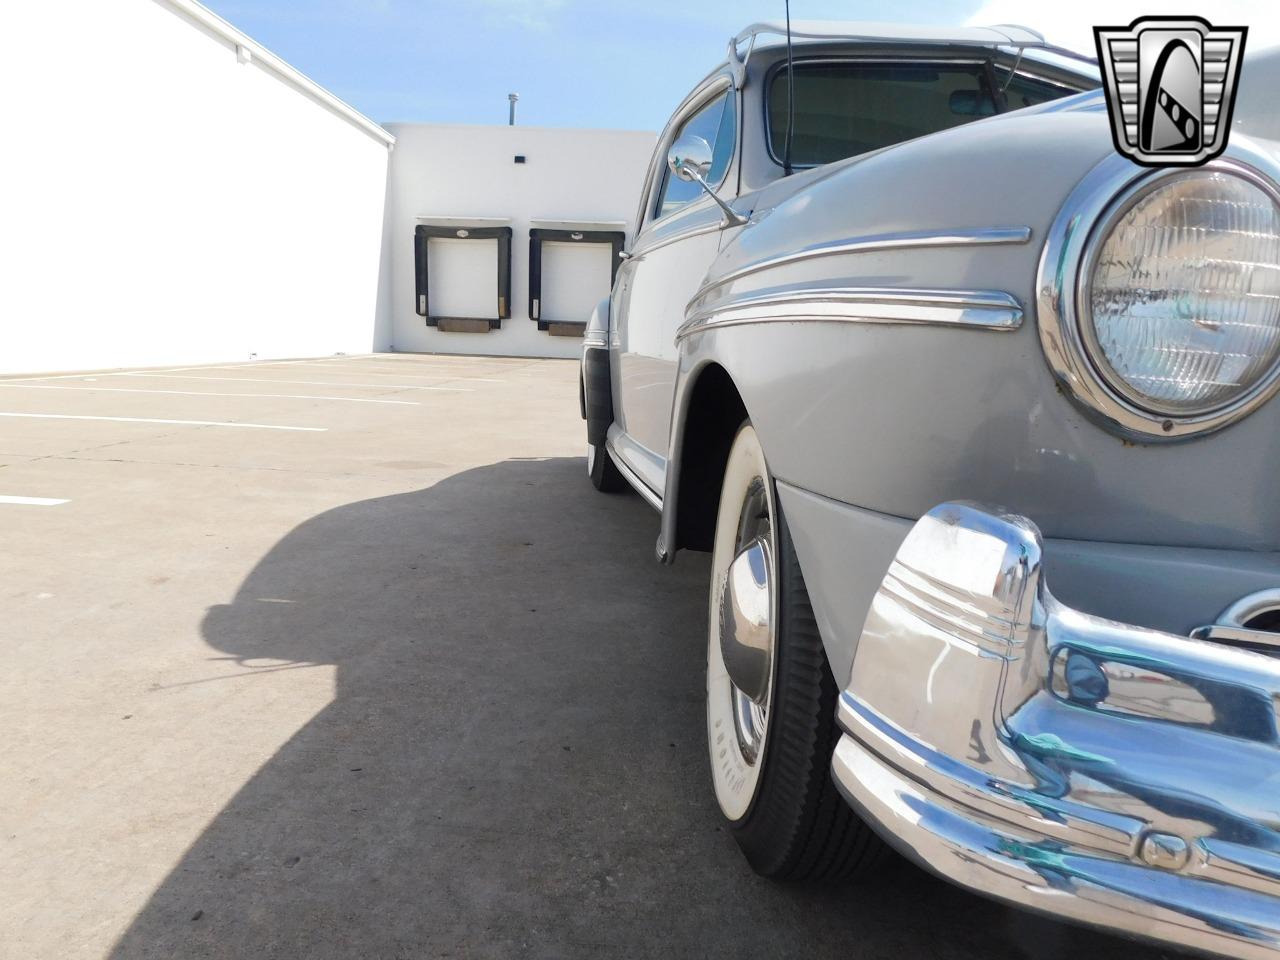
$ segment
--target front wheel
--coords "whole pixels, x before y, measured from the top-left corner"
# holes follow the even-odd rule
[[[762,875],[780,879],[838,879],[866,871],[880,861],[885,846],[840,797],[830,776],[830,761],[839,734],[834,721],[838,692],[825,654],[786,523],[778,507],[758,437],[749,421],[740,428],[731,447],[723,481],[713,546],[707,657],[707,728],[715,795],[732,833],[753,868]]]

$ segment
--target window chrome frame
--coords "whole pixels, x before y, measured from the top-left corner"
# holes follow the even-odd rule
[[[657,214],[657,205],[667,172],[667,152],[685,123],[719,96],[731,94],[735,111],[735,124],[733,151],[723,177],[710,187],[717,192],[728,181],[730,173],[738,162],[741,145],[741,96],[730,72],[726,70],[718,73],[700,85],[685,99],[664,128],[659,138],[646,178],[636,232],[638,237],[640,232],[686,208],[691,203],[697,202],[698,197],[661,216]]]
[[[1088,299],[1092,270],[1111,227],[1141,198],[1187,171],[1183,168],[1151,170],[1112,152],[1093,168],[1068,196],[1048,232],[1036,275],[1037,324],[1043,352],[1052,373],[1087,416],[1125,438],[1145,443],[1185,440],[1217,431],[1251,414],[1280,390],[1280,355],[1255,385],[1230,401],[1197,413],[1161,410],[1151,403],[1139,404],[1114,384],[1104,357],[1095,354],[1096,335],[1092,335]],[[1260,188],[1280,206],[1280,164],[1239,134],[1225,156],[1194,169],[1235,176]]]
[[[1015,77],[1023,77],[1058,88],[1065,91],[1058,99],[1062,99],[1092,90],[1100,89],[1100,81],[1095,81],[1093,86],[1076,86],[1044,73],[1027,68],[1037,66],[1036,61],[1024,58],[1016,70],[1009,64],[993,60],[991,63],[993,71],[1002,69],[1008,71]],[[1030,107],[1013,107],[1004,112],[1010,112],[1023,109],[1030,109]]]

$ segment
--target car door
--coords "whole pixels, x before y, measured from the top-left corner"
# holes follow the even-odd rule
[[[685,133],[703,137],[712,147],[713,161],[706,180],[725,199],[731,198],[735,186],[739,104],[729,76],[720,76],[692,95],[667,128],[659,143],[647,183],[639,230],[619,273],[612,301],[612,343],[615,425],[610,440],[613,449],[654,492],[662,492],[676,367],[675,333],[692,298],[720,247],[723,215],[698,184],[675,177],[666,166],[667,148]]]

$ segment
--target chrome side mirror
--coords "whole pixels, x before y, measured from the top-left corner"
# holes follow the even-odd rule
[[[713,152],[709,143],[703,138],[694,134],[684,134],[675,141],[668,150],[667,163],[672,173],[682,181],[697,183],[720,208],[724,215],[723,227],[746,225],[748,218],[738,213],[719,197],[705,179],[713,164]]]
[[[705,178],[711,167],[713,160],[713,153],[710,144],[703,138],[694,134],[683,134],[669,149],[667,156],[667,163],[672,172],[680,179],[687,182],[696,181],[706,187]]]

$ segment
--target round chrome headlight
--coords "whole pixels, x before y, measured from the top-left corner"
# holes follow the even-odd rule
[[[1251,165],[1223,159],[1194,170],[1140,172],[1117,156],[1103,163],[1082,182],[1063,207],[1046,243],[1039,283],[1041,337],[1051,366],[1079,401],[1122,432],[1142,438],[1174,439],[1215,430],[1249,413],[1280,388],[1280,196],[1275,181]],[[1279,174],[1267,157],[1259,157],[1271,174]]]
[[[1086,264],[1081,302],[1081,332],[1103,379],[1124,398],[1139,407],[1168,417],[1203,414],[1236,402],[1259,386],[1274,370],[1280,355],[1280,203],[1257,183],[1223,171],[1195,171],[1164,177],[1129,197],[1100,227],[1095,251]]]

